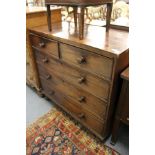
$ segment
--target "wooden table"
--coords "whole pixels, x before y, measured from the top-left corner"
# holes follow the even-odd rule
[[[116,112],[115,119],[113,127],[112,132],[111,144],[114,145],[116,143],[118,130],[120,125],[120,123],[125,123],[123,124],[129,125],[129,68],[125,69],[121,74],[121,77],[123,80],[122,88],[121,91],[118,103]]]
[[[106,31],[108,31],[109,30],[111,14],[112,10],[112,0],[45,0],[45,3],[47,7],[47,12],[48,16],[47,21],[48,19],[48,28],[50,32],[52,28],[51,27],[51,18],[50,5],[54,5],[67,6],[72,6],[74,10],[74,18],[75,28],[75,32],[77,29],[77,18],[78,20],[77,16],[79,13],[79,39],[83,39],[84,33],[84,11],[85,7],[90,6],[95,6],[100,5],[107,4],[107,8],[106,25]]]
[[[28,28],[31,28],[36,26],[47,25],[46,8],[47,7],[27,7],[26,10],[26,83],[30,86],[34,88],[39,92],[40,86],[38,78],[36,71],[36,67],[34,61],[34,59],[30,43],[28,32]],[[61,22],[61,8],[55,7],[56,8],[52,8],[51,11],[54,16],[52,16],[52,19],[51,19],[53,23],[60,22]]]

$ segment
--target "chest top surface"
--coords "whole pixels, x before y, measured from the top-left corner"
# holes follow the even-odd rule
[[[71,5],[79,6],[83,5],[84,6],[96,5],[100,5],[106,3],[112,3],[112,0],[45,0],[45,4],[49,4],[60,5],[69,5],[73,6]]]
[[[74,23],[63,22],[61,23],[54,23],[52,26],[52,32],[48,31],[48,29],[47,25],[36,27],[30,28],[30,32],[31,32],[51,38],[64,43],[79,47],[79,48],[83,48],[87,50],[94,51],[97,53],[102,55],[105,51],[108,55],[115,55],[117,56],[124,52],[128,50],[128,32],[120,30],[112,29],[109,30],[109,32],[106,32],[106,28],[97,26],[87,25],[85,27],[84,36],[85,36],[83,40],[79,40],[78,36],[78,32],[75,31],[74,27]]]

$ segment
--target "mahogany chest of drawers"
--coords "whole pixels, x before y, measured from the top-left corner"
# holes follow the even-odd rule
[[[110,131],[112,122],[113,111],[115,104],[117,93],[117,89],[119,84],[118,79],[120,73],[128,64],[128,32],[111,29],[106,34],[106,30],[104,27],[88,26],[85,33],[86,36],[84,40],[79,40],[78,35],[74,31],[73,25],[69,25],[65,23],[53,25],[53,31],[49,32],[46,26],[35,27],[30,29],[30,38],[37,67],[43,94],[44,94],[73,117],[101,139],[103,139],[107,137]]]

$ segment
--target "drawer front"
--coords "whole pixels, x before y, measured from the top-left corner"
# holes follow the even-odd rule
[[[47,70],[51,71],[57,75],[58,76],[62,78],[66,81],[86,91],[103,100],[107,101],[109,96],[110,87],[110,83],[100,78],[98,78],[90,74],[85,73],[79,70],[75,70],[74,68],[70,67],[65,64],[55,60],[51,58],[46,55],[42,54],[41,53],[36,51],[36,53],[35,51],[37,61],[40,65],[44,66]]]
[[[104,120],[106,111],[107,103],[95,97],[89,93],[87,93],[87,92],[77,88],[69,84],[56,76],[51,71],[50,73],[46,71],[46,69],[40,66],[39,67],[39,71],[41,82],[42,84],[47,83],[51,88],[55,88],[56,89],[60,92],[61,92],[71,100],[77,104],[81,105],[83,108],[87,109],[97,117],[102,120]]]
[[[96,132],[101,135],[103,131],[104,126],[104,122],[100,121],[85,109],[84,109],[80,106],[81,105],[75,104],[70,100],[68,98],[64,96],[64,99],[62,105],[63,103],[63,107],[64,107],[74,116],[83,124],[88,127],[92,129]]]
[[[84,109],[82,105],[78,104],[77,104],[67,97],[67,96],[57,89],[58,88],[50,85],[49,84],[49,83],[43,79],[41,79],[42,87],[43,87],[43,91],[47,97],[48,97],[53,100],[56,104],[60,106],[66,110],[70,113],[83,124],[87,127],[92,129],[99,134],[102,134],[104,125],[104,121],[101,121],[91,114],[88,110]]]
[[[36,35],[30,34],[30,37],[32,45],[33,46],[42,51],[45,53],[46,53],[57,58],[59,58],[58,46],[58,42],[54,41],[55,40],[46,39],[42,37]]]
[[[60,51],[62,60],[63,60],[68,63],[72,65],[74,65],[80,68],[88,71],[106,79],[111,79],[112,75],[113,64],[113,60],[109,58],[101,56],[97,54],[92,53],[87,51],[73,46],[62,44],[60,44]]]
[[[48,86],[46,82],[42,80],[41,83],[42,87],[42,91],[49,99],[53,99],[51,100],[53,101],[57,104],[61,104],[63,101],[63,99],[61,93],[56,90],[55,88],[51,87]]]

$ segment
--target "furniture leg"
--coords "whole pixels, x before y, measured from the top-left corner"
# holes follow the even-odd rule
[[[118,118],[116,118],[114,122],[113,129],[112,128],[112,133],[111,142],[109,142],[113,145],[115,145],[117,138],[118,130],[120,126],[120,119]]]
[[[107,9],[106,22],[106,31],[108,31],[110,27],[110,23],[112,10],[112,3],[107,3]]]
[[[84,7],[80,7],[79,18],[79,39],[82,40],[84,35]]]
[[[74,12],[74,20],[75,26],[75,30],[77,30],[77,7],[72,8],[74,9],[73,14]]]
[[[47,5],[47,18],[48,30],[51,31],[51,14],[50,5]]]

